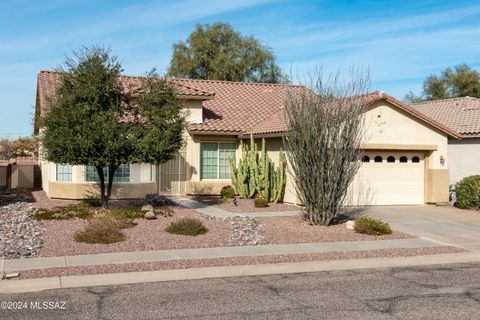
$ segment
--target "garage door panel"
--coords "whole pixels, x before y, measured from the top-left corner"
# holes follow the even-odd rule
[[[363,162],[349,189],[345,203],[351,205],[403,205],[424,204],[424,154],[410,152],[393,153],[392,152],[369,152],[366,154],[370,160],[369,162]],[[396,162],[387,162],[387,157],[394,157]],[[407,163],[400,162],[400,157],[407,157]],[[374,162],[375,157],[382,157],[382,162]],[[419,161],[412,163],[412,159]],[[418,156],[418,160],[413,158]]]

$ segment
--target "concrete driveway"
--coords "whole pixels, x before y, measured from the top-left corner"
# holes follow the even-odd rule
[[[452,207],[422,206],[376,206],[367,209],[367,214],[371,216],[379,218],[391,224],[394,229],[415,235],[420,237],[424,237],[441,242],[473,251],[480,252],[480,212],[459,209]]]

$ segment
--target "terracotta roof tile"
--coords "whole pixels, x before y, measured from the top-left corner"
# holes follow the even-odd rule
[[[480,137],[480,99],[471,97],[462,97],[456,98],[421,102],[412,104],[412,107],[422,113],[432,118],[446,126],[460,133],[463,138],[476,137]]]

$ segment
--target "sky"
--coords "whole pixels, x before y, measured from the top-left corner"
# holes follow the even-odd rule
[[[326,73],[347,71],[354,64],[370,71],[370,90],[381,90],[401,99],[410,91],[420,94],[423,81],[428,75],[441,72],[444,68],[466,63],[480,70],[480,3],[476,1],[412,0],[408,1],[350,0],[301,1],[297,0],[176,0],[172,1],[82,0],[0,0],[0,138],[31,135],[33,107],[35,103],[36,77],[39,70],[49,70],[59,67],[69,55],[83,46],[99,45],[110,48],[122,64],[125,75],[141,75],[155,67],[163,74],[168,68],[174,42],[185,40],[197,24],[209,24],[220,21],[228,23],[244,35],[253,35],[263,44],[272,49],[282,70],[300,81],[316,68],[322,67]]]

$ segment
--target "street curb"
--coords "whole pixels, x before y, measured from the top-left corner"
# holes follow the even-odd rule
[[[5,294],[42,291],[44,290],[70,288],[101,286],[170,281],[249,276],[301,273],[381,268],[404,267],[459,263],[480,262],[480,253],[458,253],[457,254],[427,255],[423,256],[384,258],[354,259],[331,261],[317,261],[290,263],[211,267],[183,269],[164,270],[143,272],[133,272],[76,276],[68,276],[36,279],[14,280],[5,280],[1,282],[0,293]]]

